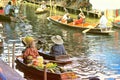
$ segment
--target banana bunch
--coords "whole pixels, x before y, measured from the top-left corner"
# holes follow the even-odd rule
[[[44,69],[44,64],[43,63],[39,63],[38,66],[39,69]]]
[[[46,66],[46,68],[50,69],[51,68],[56,68],[57,66],[57,64],[53,63],[47,63]]]

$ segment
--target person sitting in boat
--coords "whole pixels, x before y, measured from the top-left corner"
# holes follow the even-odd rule
[[[58,20],[58,21],[62,21],[66,23],[74,22],[73,21],[73,19],[71,18],[69,13],[66,13],[63,17]]]
[[[0,80],[7,80],[5,74],[4,76],[1,66],[0,68]]]
[[[3,15],[4,13],[3,7],[1,5],[0,7],[0,14]]]
[[[6,16],[10,16],[10,10],[12,10],[12,7],[11,2],[7,2],[9,3],[5,6],[4,11],[4,12]]]
[[[81,24],[85,22],[85,15],[83,13],[79,13],[78,17],[77,15],[77,20],[73,22],[75,23],[72,23],[76,25],[77,24]]]
[[[99,26],[101,29],[101,31],[103,31],[107,30],[107,23],[108,21],[104,14],[104,12],[101,12],[101,16],[102,15],[100,19]]]
[[[43,1],[41,2],[41,6],[36,9],[36,14],[38,12],[42,12],[46,10],[47,10],[46,7],[46,3],[47,2]]]
[[[41,9],[44,9],[42,10],[46,9],[46,2],[44,1],[42,1],[41,5]]]
[[[25,36],[27,37],[23,38],[23,42],[26,47],[27,48],[23,51],[23,55],[24,63],[28,64],[29,63],[31,62],[29,61],[27,60],[31,60],[27,58],[30,58],[35,59],[36,58],[40,55],[39,54],[35,44],[34,38],[29,36]]]
[[[51,39],[54,43],[55,44],[51,47],[50,54],[57,55],[66,55],[66,51],[63,44],[63,40],[60,35],[55,35],[57,36],[52,36]]]

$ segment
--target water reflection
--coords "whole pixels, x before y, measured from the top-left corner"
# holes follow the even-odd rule
[[[109,71],[113,71],[115,75],[116,74],[120,74],[120,49],[119,51],[120,45],[119,46],[120,39],[119,34],[120,34],[119,29],[117,34],[117,32],[112,36],[94,35],[88,35],[84,36],[78,29],[70,28],[58,25],[55,25],[47,20],[47,18],[49,15],[49,13],[41,14],[36,15],[34,12],[35,9],[36,11],[36,7],[33,7],[29,5],[26,6],[27,13],[26,11],[27,17],[30,21],[30,23],[33,27],[33,32],[36,32],[37,34],[36,36],[46,35],[48,36],[44,38],[49,42],[50,42],[50,36],[57,34],[62,36],[65,42],[64,43],[65,47],[68,52],[69,55],[73,57],[77,57],[77,58],[81,59],[81,55],[82,57],[83,55],[91,60],[93,60],[97,61],[105,66],[105,68],[99,67],[100,66],[96,64],[96,66],[97,66],[103,70],[107,72]],[[6,33],[7,35],[6,36],[11,39],[15,39],[16,34],[15,30],[19,30],[16,32],[23,31],[19,29],[21,27],[16,26],[17,24],[8,23],[4,23],[4,25],[6,29],[7,32]],[[92,65],[87,65],[90,66]],[[18,35],[19,37],[19,34]],[[80,62],[81,64],[81,61]]]
[[[62,26],[52,24],[52,23],[47,20],[47,18],[49,15],[49,13],[44,14],[36,15],[33,13],[31,13],[35,10],[33,9],[28,9],[32,7],[27,7],[27,15],[29,18],[29,20],[33,23],[31,23],[34,27],[34,31],[38,33],[38,35],[46,34],[47,35],[51,35],[58,34],[62,36],[63,36],[65,43],[64,42],[65,46],[65,47],[68,52],[71,56],[75,56],[80,57],[81,55],[85,55],[89,58],[93,60],[97,60],[105,65],[108,69],[109,70],[113,70],[113,68],[117,71],[116,73],[120,72],[119,71],[120,60],[119,57],[120,57],[119,50],[119,33],[114,33],[116,34],[112,37],[110,36],[90,35],[86,35],[86,38],[84,38],[84,35],[80,33],[81,32],[77,29],[70,28]],[[49,38],[48,40],[50,40]]]
[[[16,30],[17,24],[13,22],[3,22],[3,25],[5,29],[5,33],[4,31],[6,38],[6,40],[10,39],[14,39],[13,40],[18,38],[18,34],[16,34]]]

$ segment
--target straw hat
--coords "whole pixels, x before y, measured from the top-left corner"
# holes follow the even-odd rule
[[[27,36],[26,37],[22,39],[23,43],[26,45],[30,45],[35,39],[33,37]]]
[[[51,39],[55,44],[63,44],[63,41],[60,35],[55,35],[57,36],[52,36]]]

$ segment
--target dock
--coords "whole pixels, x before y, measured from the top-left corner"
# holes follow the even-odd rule
[[[8,80],[26,80],[24,78],[13,69],[6,63],[0,59],[0,67],[2,68],[4,76],[5,75],[7,79]]]

